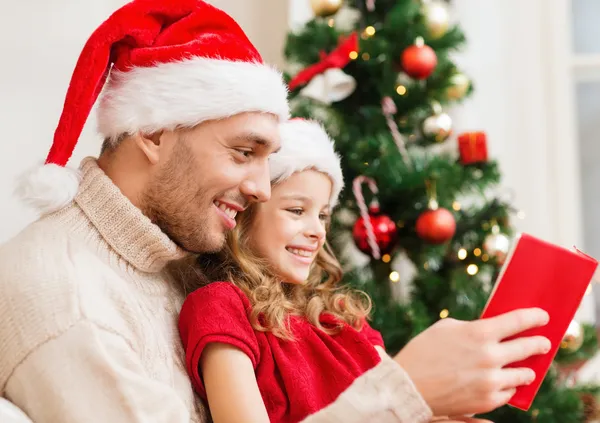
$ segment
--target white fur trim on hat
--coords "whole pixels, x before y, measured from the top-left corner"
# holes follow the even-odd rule
[[[107,137],[114,138],[123,134],[132,134],[138,132],[152,133],[164,129],[173,129],[177,127],[192,127],[204,121],[229,117],[244,112],[262,112],[275,114],[282,122],[289,118],[289,106],[287,100],[287,87],[280,73],[269,66],[261,63],[223,60],[200,57],[195,57],[188,60],[158,64],[153,67],[141,67],[127,70],[126,72],[113,70],[103,92],[98,109],[98,125],[100,133]]]
[[[278,152],[272,155],[269,160],[271,179],[274,184],[288,178],[294,173],[309,169],[315,169],[328,175],[332,181],[331,208],[337,204],[339,195],[343,188],[344,182],[339,155],[335,152],[334,143],[320,124],[314,121],[299,119],[293,119],[280,124],[281,148]]]
[[[47,164],[42,166],[37,166],[23,174],[17,181],[17,185],[15,189],[15,195],[42,215],[48,214],[58,210],[69,204],[75,197],[78,191],[81,180],[80,170],[60,166],[55,164]]]

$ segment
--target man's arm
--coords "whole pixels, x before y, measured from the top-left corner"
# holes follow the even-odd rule
[[[391,422],[398,423],[426,423],[432,419],[431,411],[405,372],[396,362],[386,355],[382,353],[382,361],[377,365],[362,375],[329,406],[305,419],[302,423],[364,423],[374,421],[381,423]]]
[[[171,387],[153,380],[146,374],[138,355],[120,335],[105,330],[88,321],[79,321],[68,330],[43,344],[29,354],[18,366],[8,380],[5,391],[6,397],[25,412],[36,423],[107,423],[190,423],[190,411]]]

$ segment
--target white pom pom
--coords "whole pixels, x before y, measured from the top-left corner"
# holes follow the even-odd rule
[[[78,170],[67,168],[53,164],[48,164],[39,166],[21,176],[17,182],[15,193],[23,202],[34,208],[42,215],[51,213],[64,207],[70,203],[75,197],[78,191],[81,179],[81,175]]]

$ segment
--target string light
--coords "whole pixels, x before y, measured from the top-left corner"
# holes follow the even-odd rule
[[[463,248],[461,248],[458,252],[458,257],[460,260],[464,260],[467,256],[467,250]]]
[[[328,26],[330,27],[334,27],[335,22],[333,18],[330,18],[328,21]]]
[[[400,278],[399,273],[395,271],[394,271],[390,273],[389,278],[392,282],[398,282]]]
[[[453,210],[458,211],[462,210],[461,209],[461,205],[458,201],[454,201],[452,205]]]
[[[364,163],[365,166],[369,166],[369,163],[368,162],[364,162]]]
[[[376,32],[375,28],[373,26],[369,26],[365,28],[365,31],[364,31],[367,36],[373,36]]]
[[[426,271],[427,270],[429,269],[429,265],[426,261],[423,265],[423,267]]]
[[[382,257],[382,261],[385,263],[389,263],[391,260],[391,256],[388,254],[384,254]]]
[[[473,251],[473,254],[477,257],[481,256],[482,252],[483,251],[479,248],[475,248]]]
[[[353,51],[349,53],[349,57],[352,61],[353,60],[357,59],[358,56],[358,52],[357,51]]]
[[[448,317],[449,315],[449,311],[446,309],[445,309],[441,311],[440,314],[439,313],[441,319],[444,319]]]
[[[369,53],[366,52],[362,54],[362,59],[365,60],[365,61],[370,59],[370,57]]]
[[[479,270],[477,265],[475,264],[470,264],[467,268],[467,273],[472,276],[478,273]]]
[[[405,95],[407,91],[407,89],[406,87],[402,85],[398,85],[396,88],[396,92],[400,95]]]
[[[481,259],[483,262],[487,262],[489,259],[489,255],[487,254],[483,254],[481,258]]]

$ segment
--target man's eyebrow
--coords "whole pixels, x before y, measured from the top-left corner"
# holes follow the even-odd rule
[[[238,135],[232,138],[232,141],[237,142],[249,142],[254,143],[262,147],[269,148],[274,144],[269,140],[257,133],[245,133],[247,134]]]
[[[271,149],[274,143],[272,142],[261,135],[257,133],[249,132],[251,133],[247,133],[238,135],[231,138],[231,142],[254,143],[254,144],[266,149]],[[275,153],[279,151],[281,148],[280,146],[270,154]]]

